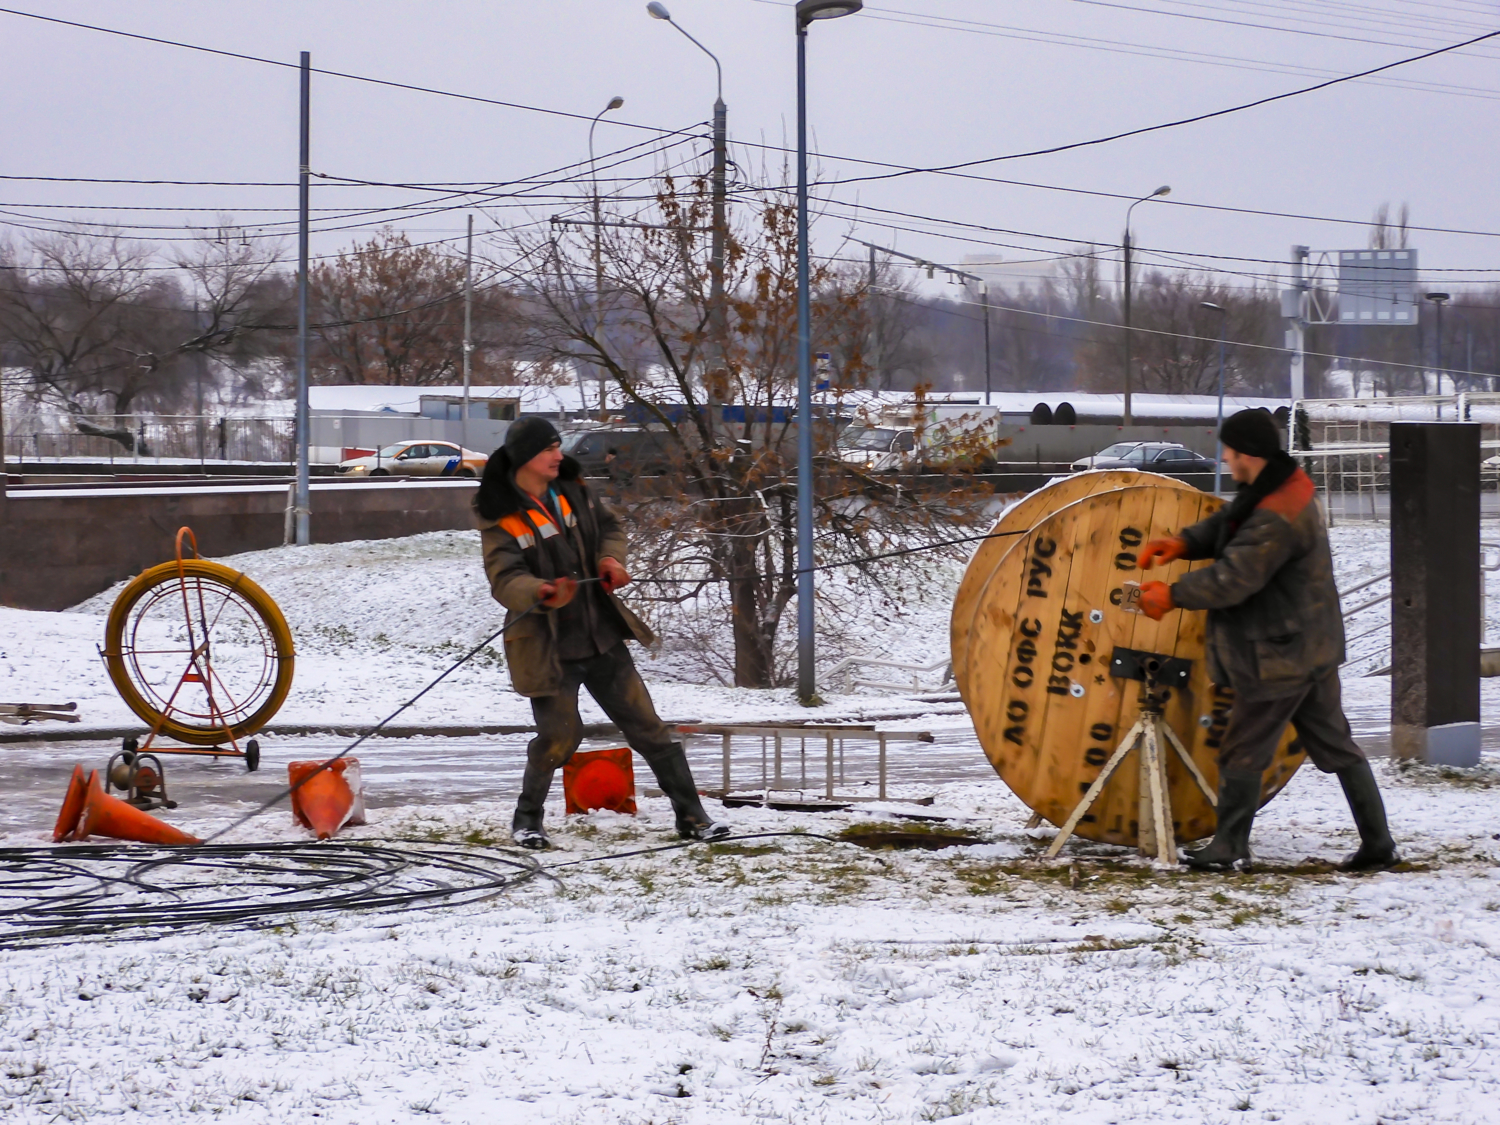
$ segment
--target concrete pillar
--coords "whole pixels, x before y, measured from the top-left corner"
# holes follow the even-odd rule
[[[1480,426],[1466,423],[1391,423],[1390,432],[1392,616],[1392,746],[1395,757],[1456,766],[1476,766],[1480,750],[1479,666],[1483,609],[1480,597]]]

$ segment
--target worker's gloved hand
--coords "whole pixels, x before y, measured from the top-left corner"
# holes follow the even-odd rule
[[[564,576],[544,583],[538,590],[538,601],[545,607],[551,609],[561,608],[572,601],[578,590],[578,583],[572,578]]]
[[[612,592],[630,583],[631,577],[623,566],[615,558],[607,557],[599,561],[598,569],[601,584],[607,592]]]
[[[1166,613],[1176,608],[1169,585],[1159,580],[1141,584],[1138,604],[1140,611],[1152,620],[1160,621]]]
[[[1147,544],[1140,554],[1138,559],[1141,569],[1150,570],[1159,561],[1164,565],[1185,557],[1188,547],[1187,542],[1178,536],[1173,538],[1153,540]]]

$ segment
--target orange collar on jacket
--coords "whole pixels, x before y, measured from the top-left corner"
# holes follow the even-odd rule
[[[1299,467],[1283,484],[1257,504],[1257,508],[1271,511],[1282,516],[1290,521],[1296,519],[1312,500],[1315,493],[1315,487],[1311,478]]]

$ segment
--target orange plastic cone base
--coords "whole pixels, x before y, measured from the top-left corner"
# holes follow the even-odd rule
[[[97,771],[90,775],[87,795],[75,835],[76,840],[84,840],[93,835],[153,844],[180,845],[198,844],[200,840],[138,810],[121,800],[104,793]]]
[[[318,839],[329,839],[345,824],[365,824],[362,782],[358,759],[341,758],[323,770],[321,761],[288,762],[288,778],[293,790],[291,796],[292,812],[298,823],[314,831]]]
[[[92,772],[86,780],[81,765],[75,765],[64,800],[54,829],[53,838],[54,844],[72,838],[81,815],[90,785],[94,777]]]
[[[575,754],[563,768],[563,783],[566,813],[570,815],[603,809],[632,815],[636,814],[632,755],[629,748],[621,747]]]

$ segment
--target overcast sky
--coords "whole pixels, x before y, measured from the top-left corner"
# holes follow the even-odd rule
[[[1118,243],[1128,200],[1052,189],[1067,188],[1135,197],[1170,183],[1171,199],[1137,206],[1133,230],[1148,259],[1263,274],[1285,260],[1294,241],[1320,249],[1363,246],[1375,207],[1409,202],[1415,225],[1500,233],[1496,207],[1500,39],[1369,78],[1203,122],[1068,152],[985,164],[970,173],[1044,185],[1032,188],[927,173],[819,189],[840,202],[819,225],[818,249],[830,252],[845,233],[948,263],[978,252],[1025,260],[1062,252],[1075,243]],[[920,167],[965,162],[1086,140],[1249,102],[1500,30],[1500,5],[1474,1],[1232,0],[872,0],[861,15],[813,25],[809,38],[809,111],[822,179],[839,180],[891,171],[859,160]],[[646,15],[644,0],[194,0],[29,0],[25,11],[293,63],[307,49],[317,67],[592,117],[616,94],[626,102],[597,127],[598,153],[653,141],[652,129],[687,130],[709,119],[715,88],[712,62],[671,27]],[[293,182],[297,163],[296,71],[2,14],[4,114],[0,169],[6,176]],[[503,183],[587,160],[588,121],[314,75],[312,169],[333,176],[408,183]],[[795,135],[795,44],[791,6],[783,0],[669,0],[673,16],[722,59],[731,141],[778,146]],[[289,219],[296,200],[295,188],[73,184],[0,180],[7,222],[46,227],[62,216],[130,224],[139,237],[172,236],[221,210],[260,230]],[[1500,269],[1495,235],[1414,233],[1425,275],[1452,288],[1490,275],[1435,271]],[[357,209],[431,200],[433,193],[333,186],[317,181],[314,207]],[[459,235],[465,210],[397,219],[416,242]],[[781,154],[743,146],[734,153],[748,177],[780,179]],[[481,213],[480,226],[547,215],[564,204]],[[1184,204],[1289,212],[1359,224],[1248,215]],[[329,252],[367,230],[320,233],[313,252]],[[854,203],[927,217],[913,219],[862,212],[853,226]],[[206,208],[204,212],[126,211],[121,207]],[[670,150],[671,161],[707,147],[699,142]],[[931,221],[946,220],[1025,234],[996,233]],[[75,211],[42,205],[84,204],[101,210]],[[646,174],[656,155],[625,170]]]

